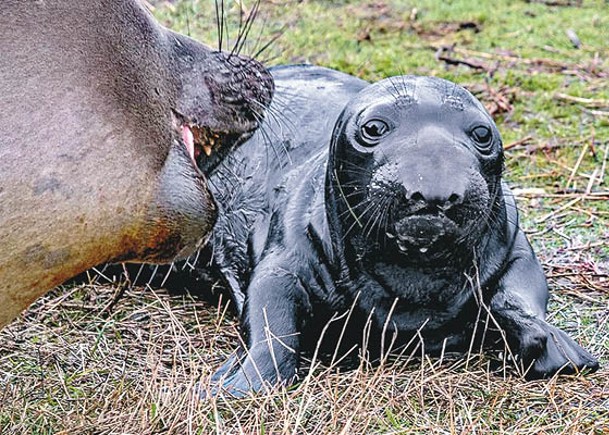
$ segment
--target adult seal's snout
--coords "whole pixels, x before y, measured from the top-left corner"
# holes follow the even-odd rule
[[[206,239],[218,213],[207,184],[208,173],[229,152],[251,136],[263,118],[274,89],[271,76],[257,61],[217,52],[189,38],[163,28],[137,0],[37,1],[3,0],[0,18],[0,271],[0,326],[4,325],[45,291],[97,264],[110,261],[138,261],[165,262],[192,253]]]
[[[177,99],[172,105],[181,123],[191,129],[195,147],[194,158],[196,165],[205,173],[210,173],[234,147],[250,137],[264,117],[265,108],[270,104],[274,87],[272,79],[266,69],[256,60],[216,51],[212,51],[193,40],[182,35],[172,33],[173,45],[175,52],[173,61],[178,85]]]

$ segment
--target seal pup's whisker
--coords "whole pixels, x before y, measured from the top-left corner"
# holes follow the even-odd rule
[[[344,169],[345,171],[349,171],[356,175],[363,175],[370,176],[374,173],[373,169],[365,167],[360,165],[355,162],[351,162],[347,161],[349,162],[344,162]]]
[[[373,196],[372,198],[368,198],[363,201],[367,204],[360,216],[361,221],[365,221],[362,231],[365,238],[371,240],[370,237],[377,224],[382,217],[385,205],[393,201],[393,198],[389,195],[383,195],[381,196]],[[379,232],[377,227],[377,236],[376,240],[379,241],[378,236]],[[364,219],[367,215],[368,219]]]
[[[361,230],[365,237],[367,236],[367,229],[371,221],[372,217],[377,210],[376,205],[377,207],[376,201],[370,199],[366,199],[360,203],[359,207],[353,207],[356,208],[363,208],[359,215],[359,221],[365,223],[361,226]],[[372,214],[371,218],[366,219],[366,216]]]
[[[527,370],[527,379],[598,368],[597,361],[571,338],[545,321],[548,291],[543,271],[517,221],[517,209],[506,185],[502,184],[503,151],[497,127],[483,107],[466,89],[436,77],[403,76],[370,84],[338,72],[318,67],[292,66],[273,69],[277,96],[264,123],[268,126],[232,154],[211,178],[210,185],[230,192],[215,192],[221,210],[210,247],[216,269],[222,273],[240,313],[243,343],[237,361],[231,359],[211,378],[217,388],[263,391],[270,385],[296,382],[301,354],[314,349],[317,356],[347,363],[350,350],[360,349],[360,365],[387,363],[390,350],[414,360],[421,354],[421,370],[427,365],[426,354],[445,356],[447,352],[463,352],[467,368],[478,345],[501,351],[509,344],[508,356]],[[340,312],[347,314],[340,322],[330,322]]]
[[[340,218],[345,218],[349,216],[353,217],[353,222],[349,228],[345,232],[345,236],[349,234],[356,226],[363,229],[363,225],[361,221],[361,215],[355,211],[363,206],[368,203],[365,199],[360,202],[355,204],[350,205],[347,209],[341,212],[338,216]],[[343,195],[343,199],[348,200],[348,195]],[[357,195],[357,192],[355,192],[350,195],[353,196]]]
[[[388,83],[386,87],[387,91],[391,94],[395,102],[401,104],[405,101],[409,103],[413,102],[413,97],[414,93],[410,90],[409,90],[403,77],[401,76],[399,77],[392,77],[388,79]]]
[[[390,208],[394,201],[393,197],[386,195],[388,196],[383,197],[382,202],[380,202],[379,207],[378,218],[374,225],[376,229],[376,240],[385,242],[387,231],[382,229],[387,227],[387,223],[390,218],[389,214],[390,212]],[[371,232],[369,233],[367,237],[371,237]]]
[[[362,225],[357,215],[354,211],[352,206],[349,203],[348,199],[343,190],[340,181],[338,181],[338,178],[335,172],[336,185],[338,188],[341,196],[344,201],[346,206],[349,213],[354,219],[358,226],[362,227]]]

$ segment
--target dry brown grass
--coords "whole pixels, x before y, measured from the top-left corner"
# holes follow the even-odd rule
[[[0,425],[3,433],[93,433],[98,434],[207,433],[455,433],[588,434],[609,431],[609,388],[606,364],[609,339],[606,282],[593,271],[576,270],[577,264],[561,264],[555,257],[551,270],[570,270],[569,275],[553,271],[553,283],[560,281],[563,289],[554,299],[552,317],[603,359],[603,370],[593,375],[554,378],[546,381],[524,382],[509,365],[486,356],[452,356],[443,360],[405,356],[376,367],[363,362],[357,370],[342,371],[313,362],[298,387],[273,391],[269,395],[236,400],[222,398],[199,401],[194,392],[199,381],[204,389],[211,373],[238,344],[236,322],[221,306],[215,307],[191,295],[171,295],[161,289],[92,284],[54,291],[0,333]],[[584,288],[583,282],[599,285],[600,292]],[[113,303],[110,315],[103,309]]]

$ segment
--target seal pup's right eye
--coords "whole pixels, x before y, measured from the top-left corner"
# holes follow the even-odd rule
[[[362,139],[363,145],[368,146],[374,146],[378,144],[379,140],[385,136],[389,132],[390,128],[387,123],[379,119],[372,119],[363,124],[360,129],[360,135]]]
[[[492,149],[493,137],[491,129],[486,126],[482,125],[478,125],[471,130],[471,135],[475,141],[477,147],[481,152],[485,153],[489,153]]]

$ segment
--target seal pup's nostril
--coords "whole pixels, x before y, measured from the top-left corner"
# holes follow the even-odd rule
[[[416,191],[408,195],[407,193],[407,198],[414,202],[426,202],[426,198],[425,197],[421,192],[417,191]]]
[[[450,196],[448,199],[448,203],[451,203],[449,204],[454,205],[462,203],[462,196],[458,194],[454,193],[450,195]]]

